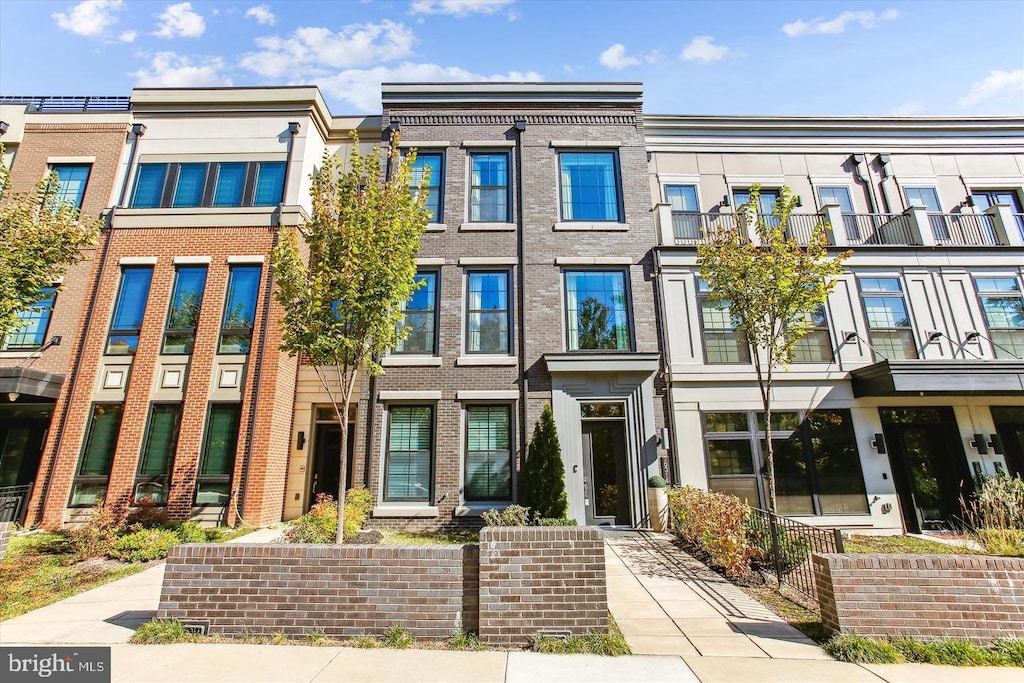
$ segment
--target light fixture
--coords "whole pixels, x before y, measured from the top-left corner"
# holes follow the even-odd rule
[[[726,207],[731,206],[731,203],[730,198],[728,194],[725,194],[721,202],[721,205]]]
[[[306,440],[304,431],[299,431],[297,436],[296,445],[296,450],[303,450]]]
[[[943,336],[942,332],[938,331],[932,331],[928,333],[927,343],[933,343],[939,341]]]
[[[49,346],[56,346],[61,345],[62,340],[62,336],[56,335],[51,337],[48,343]]]
[[[886,454],[887,452],[883,433],[874,433],[872,441],[871,439],[870,445],[880,454]]]
[[[389,130],[393,132],[399,132],[401,129],[401,122],[397,119],[392,119],[389,125]]]
[[[524,132],[527,127],[527,123],[525,119],[515,119],[515,129],[520,132]]]
[[[977,341],[981,336],[979,332],[975,331],[968,331],[965,336],[963,344],[971,343]]]
[[[139,137],[143,136],[145,133],[147,128],[144,124],[140,123],[136,123],[131,126],[131,132],[134,136]]]
[[[851,343],[857,340],[859,335],[854,331],[848,331],[844,333],[844,338],[843,343],[846,344]]]
[[[985,434],[979,433],[975,433],[969,443],[972,448],[975,448],[980,455],[988,455],[988,449]]]
[[[12,402],[16,402],[19,398],[20,397],[20,393],[15,391],[13,392],[9,392],[8,395],[8,399]]]
[[[288,122],[288,131],[292,136],[297,135],[300,129],[300,124],[297,122]]]
[[[0,136],[1,136],[6,133],[9,129],[9,124],[5,121],[0,120]]]
[[[796,195],[795,200],[795,206],[798,207],[802,207],[803,205],[802,200],[800,195]]]

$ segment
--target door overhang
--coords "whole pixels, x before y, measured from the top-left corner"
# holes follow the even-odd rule
[[[590,373],[611,373],[634,372],[651,374],[658,370],[660,361],[660,354],[656,353],[600,352],[580,352],[576,353],[554,353],[544,354],[543,358],[550,374],[583,372]]]
[[[0,396],[11,393],[44,398],[54,399],[58,398],[61,387],[65,379],[63,375],[30,368],[18,367],[0,367]]]
[[[974,395],[1024,395],[1024,360],[912,360],[902,361],[884,360],[878,363],[850,371],[854,396],[858,398],[876,396],[929,396]]]

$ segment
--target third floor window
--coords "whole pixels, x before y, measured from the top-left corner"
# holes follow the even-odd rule
[[[472,153],[470,212],[470,222],[509,222],[509,209],[508,154],[498,152]]]
[[[621,221],[622,215],[617,152],[611,151],[599,152],[559,152],[561,215],[562,221]]]
[[[419,192],[426,192],[425,207],[431,211],[430,223],[441,223],[443,219],[443,168],[444,154],[440,152],[428,152],[418,151],[412,166],[411,191],[415,194]],[[429,178],[426,177],[429,170]]]
[[[153,271],[153,267],[125,267],[123,271],[114,314],[110,328],[106,350],[106,355],[133,355],[136,350],[147,303]]]
[[[58,186],[55,197],[60,201],[70,203],[76,208],[81,208],[83,198],[90,172],[90,164],[80,165],[55,165],[51,168],[58,176]]]
[[[171,305],[168,315],[162,353],[167,354],[190,354],[194,345],[195,335],[208,269],[204,266],[185,266],[177,268]]]
[[[245,354],[249,352],[256,311],[258,292],[262,269],[259,265],[231,266],[229,275],[228,292],[223,316],[219,350],[220,354]]]
[[[260,162],[159,163],[144,163],[139,165],[131,204],[131,208],[162,208],[275,206],[283,200],[285,162]]]

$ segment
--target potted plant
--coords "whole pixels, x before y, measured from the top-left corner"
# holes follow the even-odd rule
[[[655,474],[648,479],[648,500],[652,530],[656,532],[663,532],[667,530],[668,524],[668,501],[666,489],[666,482],[664,478]]]

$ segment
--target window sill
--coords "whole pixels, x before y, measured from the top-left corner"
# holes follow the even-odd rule
[[[466,503],[455,508],[454,513],[454,517],[480,517],[485,512],[495,509],[503,511],[511,503],[507,502],[495,502],[493,503]]]
[[[458,366],[514,366],[518,364],[518,358],[514,356],[471,355],[464,355],[457,358],[455,364]]]
[[[442,358],[434,356],[388,356],[380,360],[380,364],[384,367],[440,367],[442,364]]]
[[[439,516],[439,511],[437,507],[433,506],[396,506],[382,505],[374,508],[371,515],[375,518],[406,518],[410,517],[421,518],[435,518]]]
[[[463,222],[458,229],[462,232],[473,231],[516,231],[516,224],[509,222]]]
[[[622,223],[613,221],[600,221],[596,222],[578,221],[562,221],[554,223],[553,230],[558,231],[628,231],[630,226],[626,223]]]
[[[446,231],[447,225],[443,223],[428,223],[425,228],[425,232],[442,232]]]

